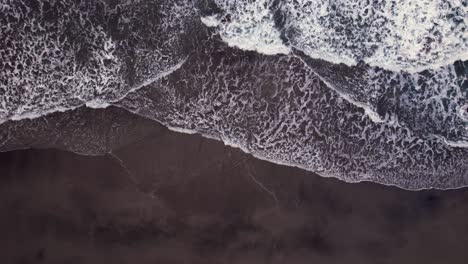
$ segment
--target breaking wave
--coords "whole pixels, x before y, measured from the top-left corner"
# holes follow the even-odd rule
[[[213,0],[219,11],[203,18],[206,25],[217,27],[221,36],[229,45],[248,50],[253,50],[267,54],[287,54],[291,47],[299,49],[312,58],[325,60],[336,64],[343,63],[350,66],[356,66],[360,60],[371,66],[375,66],[394,71],[418,72],[428,69],[434,69],[451,64],[456,60],[468,60],[467,3],[461,0],[427,0],[423,1],[405,0],[398,1],[388,0],[360,0],[356,1],[344,0],[333,1],[293,0],[276,1],[266,0],[253,1],[249,0]]]

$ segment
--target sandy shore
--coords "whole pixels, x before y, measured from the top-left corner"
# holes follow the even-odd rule
[[[237,263],[378,263],[465,263],[468,255],[465,248],[468,243],[468,189],[413,192],[370,183],[348,184],[335,179],[323,178],[308,172],[255,159],[239,150],[200,136],[172,132],[158,124],[132,115],[116,108],[104,110],[80,109],[35,120],[1,125],[5,142],[9,142],[11,148],[48,148],[0,152],[0,233],[1,263],[198,263],[202,264]],[[84,144],[96,144],[94,156],[79,155],[52,147],[78,151]]]

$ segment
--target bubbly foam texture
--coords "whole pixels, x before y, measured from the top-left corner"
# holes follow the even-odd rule
[[[189,4],[176,3],[169,1],[157,3],[146,2],[126,2],[119,6],[91,1],[67,1],[9,1],[1,3],[0,32],[0,117],[0,122],[12,119],[32,118],[56,111],[62,111],[85,105],[95,108],[107,107],[110,102],[119,100],[129,93],[180,67],[187,55],[181,52],[181,33],[186,27],[187,17],[193,16],[194,12]],[[154,15],[158,15],[158,21],[152,21]]]
[[[269,11],[268,7],[271,1],[267,0],[252,1],[248,0],[233,1],[227,0],[217,0],[214,2],[228,12],[229,17],[224,17],[224,22],[219,18],[217,19],[213,16],[203,18],[203,22],[208,26],[215,26],[219,27],[221,37],[228,45],[240,48],[245,50],[256,51],[265,54],[285,54],[289,53],[289,48],[283,44],[280,38],[280,33],[275,27],[273,19],[273,14]]]
[[[361,60],[372,66],[376,66],[395,71],[417,72],[425,69],[436,68],[450,64],[457,60],[468,60],[467,5],[461,0],[427,0],[423,1],[405,0],[398,1],[386,0],[371,1],[367,0],[351,1],[347,0],[329,1],[301,0],[269,1],[220,1],[215,1],[224,12],[225,19],[218,26],[220,34],[228,44],[244,49],[262,51],[264,46],[268,51],[264,54],[281,53],[288,47],[271,50],[270,46],[278,47],[281,42],[279,30],[287,37],[291,45],[303,51],[310,57],[324,60],[335,63],[344,63],[348,65],[355,65]]]
[[[448,142],[458,142],[456,146],[465,146],[468,142],[468,125],[465,118],[457,111],[467,103],[466,72],[456,73],[453,61],[468,59],[468,36],[466,32],[467,6],[458,0],[412,1],[408,0],[398,1],[335,1],[287,0],[285,1],[238,1],[229,5],[222,1],[215,1],[222,10],[219,14],[216,26],[221,36],[229,45],[248,50],[253,50],[237,44],[239,40],[245,38],[257,40],[257,45],[263,45],[262,41],[267,22],[278,30],[279,34],[269,35],[268,39],[275,36],[304,60],[328,87],[334,90],[349,102],[363,109],[369,118],[375,122],[381,122],[398,120],[421,133],[442,137]],[[364,65],[357,62],[362,60]]]
[[[18,1],[1,5],[2,13],[7,15],[1,17],[0,70],[0,119],[40,116],[45,112],[75,107],[90,101],[98,101],[119,91],[121,79],[117,74],[122,66],[122,62],[115,55],[115,43],[102,29],[89,22],[90,17],[87,12],[77,13],[73,10],[69,10],[69,15],[60,17],[53,23],[45,23],[41,17],[46,15]],[[88,25],[88,29],[79,36],[67,36],[62,33],[80,25],[72,23],[72,18],[76,19],[81,18],[83,25]],[[94,67],[86,67],[85,60]],[[60,10],[71,7],[64,5]],[[84,42],[90,46],[84,47]],[[40,5],[38,9],[43,9]]]

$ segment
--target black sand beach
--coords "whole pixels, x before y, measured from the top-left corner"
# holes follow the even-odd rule
[[[398,188],[370,183],[349,184],[332,178],[324,178],[296,168],[282,166],[259,160],[217,141],[201,137],[173,132],[158,124],[132,115],[116,108],[96,110],[82,108],[69,112],[47,116],[43,121],[25,120],[16,123],[24,134],[17,139],[17,147],[37,147],[32,149],[9,151],[0,154],[1,263],[282,263],[465,263],[468,256],[465,247],[468,243],[468,228],[466,221],[468,214],[468,189],[444,191],[406,191]],[[92,156],[80,155],[59,149],[73,149],[71,137],[63,136],[54,141],[48,129],[55,128],[67,134],[67,124],[77,129],[73,135],[93,135],[100,150],[111,150],[109,154]],[[27,134],[28,128],[37,132],[29,135],[44,139],[40,145],[31,144]],[[102,145],[97,142],[111,130],[118,136]],[[73,124],[59,121],[71,116],[83,121]],[[48,143],[45,136],[50,135]]]

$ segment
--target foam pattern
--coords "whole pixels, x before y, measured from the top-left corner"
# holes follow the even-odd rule
[[[202,43],[196,53],[181,69],[141,90],[131,94],[117,104],[135,113],[161,122],[178,131],[197,132],[209,137],[221,140],[230,145],[241,148],[257,157],[278,163],[299,167],[316,172],[323,176],[332,176],[349,182],[370,181],[411,189],[430,188],[454,188],[464,186],[468,183],[468,149],[451,147],[437,137],[427,137],[398,121],[377,123],[372,121],[362,109],[350,103],[328,87],[301,59],[290,56],[264,56],[249,52],[241,52],[208,40]]]
[[[85,104],[92,107],[106,107],[108,103],[124,97],[128,92],[139,88],[147,82],[173,69],[185,60],[183,45],[185,36],[189,32],[190,20],[194,18],[195,12],[190,3],[183,1],[76,1],[68,0],[62,1],[46,0],[16,1],[2,0],[0,6],[0,94],[0,121],[40,116],[46,113],[71,109]]]
[[[468,125],[465,108],[468,102],[468,89],[466,65],[462,60],[468,59],[468,36],[466,32],[467,4],[459,0],[443,1],[432,0],[428,1],[315,1],[311,0],[261,1],[228,1],[216,0],[212,3],[218,8],[205,17],[211,19],[209,24],[216,28],[221,37],[228,45],[267,54],[280,54],[287,53],[263,42],[276,43],[271,40],[276,37],[289,50],[288,54],[300,57],[328,86],[349,102],[363,109],[370,119],[375,122],[402,123],[419,133],[423,133],[427,136],[440,137],[449,144],[463,147],[468,145]],[[258,46],[268,48],[269,52],[263,52]],[[237,43],[250,43],[248,48]]]
[[[427,69],[432,69],[451,64],[457,60],[468,60],[468,52],[467,14],[468,4],[463,0],[426,0],[422,1],[406,0],[338,0],[334,1],[304,0],[286,0],[282,1],[264,0],[257,1],[247,0],[228,1],[224,0],[213,0],[220,10],[218,28],[223,39],[230,45],[249,50],[261,51],[266,49],[266,54],[277,53],[284,53],[285,48],[277,44],[286,42],[286,47],[292,46],[301,50],[312,58],[325,60],[336,64],[343,63],[353,67],[360,61],[389,70],[398,71],[418,72]]]

